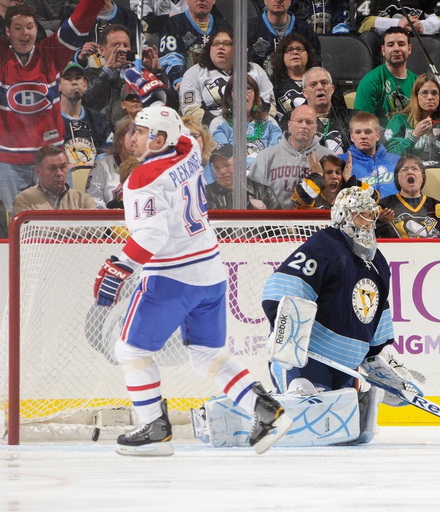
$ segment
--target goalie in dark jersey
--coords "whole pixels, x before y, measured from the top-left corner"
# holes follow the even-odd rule
[[[395,339],[388,299],[390,272],[386,259],[378,249],[374,230],[379,208],[369,194],[358,187],[352,187],[341,190],[330,213],[334,226],[320,230],[294,251],[267,281],[263,295],[263,307],[273,330],[269,344],[269,354],[272,379],[281,393],[292,392],[307,395],[320,391],[336,390],[355,386],[353,377],[308,356],[308,350],[350,369],[365,367],[367,372],[390,373],[392,381],[409,382],[413,376],[394,359],[390,346]],[[358,442],[369,442],[374,435],[378,402],[383,398],[374,386],[366,395],[360,395],[360,436]],[[282,334],[282,315],[291,327],[288,335]],[[386,395],[383,400],[390,405],[400,405]],[[286,311],[286,302],[292,307]]]
[[[366,443],[372,440],[376,432],[378,403],[382,401],[393,406],[402,405],[395,396],[374,386],[357,392],[353,377],[329,365],[337,362],[347,372],[360,366],[375,381],[388,383],[392,388],[403,389],[410,384],[419,391],[411,373],[394,359],[390,346],[394,338],[393,327],[388,300],[390,273],[386,259],[377,248],[374,230],[379,208],[367,192],[356,186],[340,190],[331,213],[333,226],[316,232],[293,252],[267,280],[263,294],[263,307],[273,330],[268,342],[271,376],[279,394],[275,395],[294,420],[293,429],[285,434],[279,446],[313,446],[352,442]],[[197,436],[215,446],[240,446],[240,436],[250,431],[250,423],[237,414],[236,407],[221,396],[205,403],[204,412],[208,426],[207,430],[199,415],[192,421],[202,434]],[[326,359],[329,364],[324,364],[316,359]]]

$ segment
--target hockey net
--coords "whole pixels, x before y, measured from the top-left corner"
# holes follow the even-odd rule
[[[122,211],[97,211],[41,212],[22,212],[10,226],[10,288],[8,306],[1,324],[0,337],[0,408],[4,413],[9,444],[18,444],[20,437],[22,441],[49,441],[89,438],[97,425],[113,439],[118,428],[135,423],[124,384],[122,372],[114,358],[113,348],[119,333],[132,291],[137,283],[136,275],[126,283],[120,301],[112,309],[95,306],[92,292],[95,277],[106,257],[119,253],[127,237]],[[261,307],[262,289],[267,278],[295,247],[317,230],[329,224],[328,212],[292,212],[233,211],[210,213],[211,222],[216,231],[228,277],[228,318],[227,347],[232,355],[240,357],[257,379],[270,388],[265,345],[269,328]],[[155,358],[161,370],[162,394],[167,400],[171,420],[174,425],[189,423],[189,408],[200,406],[206,399],[219,393],[212,381],[200,377],[191,369],[178,329]]]

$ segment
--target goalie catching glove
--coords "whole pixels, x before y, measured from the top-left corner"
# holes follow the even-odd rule
[[[94,290],[94,294],[97,304],[103,306],[113,306],[117,301],[124,282],[133,274],[133,269],[129,266],[119,261],[116,256],[111,256],[110,259],[107,259],[98,274],[95,280]]]
[[[421,374],[408,370],[403,364],[396,361],[392,352],[390,345],[387,345],[378,355],[369,357],[364,360],[361,365],[362,370],[367,374],[371,384],[377,383],[378,387],[382,385],[401,390],[405,390],[423,396],[424,394],[420,387],[425,379]],[[408,405],[403,401],[397,396],[385,390],[385,395],[383,401],[386,405],[395,406]]]
[[[152,73],[145,69],[140,72],[134,68],[130,68],[125,71],[124,77],[126,81],[136,94],[138,94],[141,100],[143,107],[151,106],[153,103],[158,102],[165,105],[167,98],[166,88],[163,82]]]

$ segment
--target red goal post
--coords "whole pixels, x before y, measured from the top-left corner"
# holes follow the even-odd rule
[[[121,415],[106,421],[112,426],[131,421],[132,417],[122,375],[112,352],[136,278],[128,283],[119,303],[113,309],[95,306],[92,292],[95,275],[107,257],[120,251],[127,236],[121,210],[82,210],[78,211],[27,211],[16,216],[10,226],[9,275],[9,303],[0,329],[0,365],[7,361],[8,368],[0,367],[0,410],[5,409],[9,444],[18,444],[21,437],[28,440],[26,426],[34,435],[29,440],[57,440],[83,429],[77,423],[87,423],[86,436],[95,425],[101,425],[108,410],[117,411]],[[209,216],[218,237],[223,260],[228,276],[228,348],[230,353],[241,358],[259,380],[270,386],[265,347],[268,326],[261,309],[261,293],[265,280],[295,247],[318,229],[329,225],[329,212],[320,210],[286,211],[237,210],[233,211],[210,211]],[[156,357],[161,370],[163,396],[167,397],[172,423],[187,422],[189,408],[199,406],[208,397],[218,393],[212,383],[197,376],[190,368],[180,335],[178,330]],[[49,430],[48,424],[58,424],[55,429]],[[47,430],[47,436],[38,433]]]

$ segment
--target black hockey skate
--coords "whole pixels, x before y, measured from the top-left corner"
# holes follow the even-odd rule
[[[174,451],[171,443],[172,435],[172,428],[167,415],[164,404],[161,405],[163,414],[158,418],[148,424],[143,424],[125,434],[118,436],[116,452],[121,455],[142,456],[164,456],[173,455]]]
[[[250,436],[250,445],[255,449],[258,454],[262,454],[266,451],[288,431],[294,421],[286,415],[283,408],[270,394],[266,392],[260,382],[254,383],[253,391],[258,395],[256,402],[254,416],[254,422]]]

